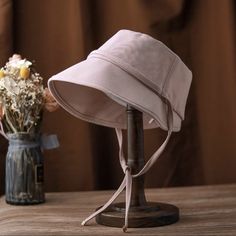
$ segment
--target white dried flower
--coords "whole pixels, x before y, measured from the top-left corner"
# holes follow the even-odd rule
[[[26,60],[27,59],[22,59],[24,60],[16,60],[10,61],[7,63],[7,67],[11,67],[21,69],[19,68],[25,67],[27,68],[31,66],[32,64],[31,62]]]

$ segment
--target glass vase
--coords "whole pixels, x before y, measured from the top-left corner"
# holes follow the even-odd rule
[[[5,179],[6,183],[5,188],[5,198],[7,203],[15,205],[26,205],[37,204],[45,202],[44,186],[43,181],[44,180],[43,173],[43,157],[40,145],[40,138],[39,134],[25,133],[15,133],[13,134],[7,134],[9,139],[9,143],[8,150],[6,158],[6,174]]]

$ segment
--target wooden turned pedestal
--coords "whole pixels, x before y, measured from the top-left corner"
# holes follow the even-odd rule
[[[176,206],[164,203],[152,202],[147,202],[144,191],[144,175],[133,179],[132,190],[131,203],[129,212],[128,223],[128,227],[134,228],[143,227],[152,227],[168,225],[177,222],[179,218],[179,210]],[[128,157],[127,164],[131,169],[132,174],[137,173],[141,170],[144,165],[144,149],[143,126],[143,122],[142,113],[128,105],[127,108],[127,118],[128,152]],[[124,224],[125,220],[125,203],[117,203],[113,204],[100,214],[96,216],[96,222],[102,225],[114,227],[118,227],[122,228]]]

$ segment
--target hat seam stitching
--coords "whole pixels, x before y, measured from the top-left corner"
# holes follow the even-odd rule
[[[181,119],[183,119],[181,114],[180,114],[172,104],[170,101],[171,100],[167,89],[166,88],[167,81],[169,81],[171,76],[173,73],[174,69],[175,69],[178,62],[177,59],[179,57],[175,56],[175,58],[166,76],[166,80],[165,78],[162,89],[162,96],[167,99],[170,103],[172,108],[178,115]],[[165,92],[166,96],[164,94]]]
[[[109,55],[103,52],[98,52],[96,51],[98,50],[94,51],[88,56],[91,57],[97,57],[97,58],[105,60],[117,66],[126,72],[130,74],[135,77],[138,81],[153,91],[159,95],[157,96],[161,96],[161,89],[151,81],[148,79],[147,79],[145,75],[138,71],[132,66],[131,66],[125,62],[121,62],[121,59],[117,57]],[[140,76],[148,83],[152,85],[150,86],[143,82],[139,77]],[[152,86],[156,88],[154,90],[152,87]],[[130,69],[131,71],[128,70]]]

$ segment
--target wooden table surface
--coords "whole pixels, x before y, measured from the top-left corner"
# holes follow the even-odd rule
[[[94,220],[90,221],[89,226],[81,226],[80,223],[85,218],[97,207],[103,204],[111,194],[111,191],[98,191],[96,192],[81,192],[59,193],[50,193],[46,194],[47,201],[45,204],[30,206],[12,206],[5,203],[4,197],[0,198],[0,235],[91,235],[123,235],[122,230],[118,228],[106,227],[96,224]],[[147,200],[154,201],[166,202],[177,205],[180,209],[180,221],[172,225],[162,227],[148,228],[128,229],[128,235],[153,235],[164,236],[207,235],[236,236],[236,183],[229,185],[222,185],[195,187],[167,188],[163,189],[152,189],[146,190]]]

